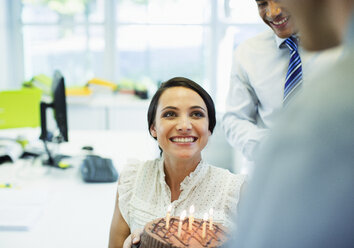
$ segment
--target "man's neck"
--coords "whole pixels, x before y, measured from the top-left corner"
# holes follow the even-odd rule
[[[279,37],[275,34],[274,34],[277,46],[279,47],[277,48],[281,48],[284,46],[282,46],[284,42],[287,38],[288,38],[290,37],[285,38],[281,38]],[[298,37],[298,33],[294,33],[296,34],[291,35],[297,38],[298,40],[299,35]]]

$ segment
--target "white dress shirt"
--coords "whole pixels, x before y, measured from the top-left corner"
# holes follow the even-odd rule
[[[127,165],[120,176],[118,187],[119,199],[119,207],[122,215],[132,232],[138,228],[143,228],[146,223],[155,219],[166,216],[168,206],[172,205],[171,216],[180,216],[183,210],[188,211],[192,204],[195,208],[194,218],[203,218],[204,213],[208,212],[210,208],[213,208],[213,216],[214,222],[223,224],[227,226],[231,225],[232,216],[236,209],[239,198],[240,190],[246,176],[240,174],[236,175],[231,173],[227,170],[215,167],[201,161],[195,170],[183,180],[180,187],[182,191],[178,199],[171,203],[171,192],[165,180],[164,165],[163,159],[158,159],[145,162],[138,162]]]
[[[225,114],[223,118],[223,127],[225,131],[227,139],[232,146],[240,150],[243,155],[250,161],[254,161],[254,152],[258,144],[268,133],[268,128],[272,127],[278,112],[283,106],[283,97],[285,80],[290,58],[289,51],[285,44],[282,44],[285,39],[281,39],[275,35],[272,30],[268,30],[239,45],[235,51],[233,57],[233,64],[231,72],[230,86],[226,103]],[[323,52],[313,53],[305,52],[299,46],[299,53],[302,61],[303,79],[305,86],[306,80],[307,70],[315,70],[323,65],[335,61],[341,52],[339,49],[332,53],[327,53]]]

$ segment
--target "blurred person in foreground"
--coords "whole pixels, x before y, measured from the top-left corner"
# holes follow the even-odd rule
[[[281,0],[295,18],[298,26],[303,47],[311,51],[332,49],[341,44],[344,44],[344,53],[336,64],[322,69],[309,80],[309,85],[299,95],[272,130],[268,140],[260,148],[260,153],[256,159],[256,168],[240,203],[237,221],[237,229],[226,247],[283,247],[354,247],[354,73],[354,0]]]

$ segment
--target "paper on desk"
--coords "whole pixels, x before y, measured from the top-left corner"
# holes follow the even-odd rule
[[[48,192],[44,190],[34,190],[12,189],[0,189],[0,231],[21,230],[28,230],[34,226],[39,220],[43,213],[47,200],[48,196]]]

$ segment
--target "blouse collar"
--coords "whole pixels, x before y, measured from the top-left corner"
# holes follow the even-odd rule
[[[200,182],[204,177],[207,172],[207,168],[206,163],[202,160],[201,160],[194,171],[184,178],[180,185],[180,189],[183,191],[186,190],[188,191],[193,188],[200,183]],[[166,184],[165,178],[164,165],[164,160],[162,157],[159,162],[159,172],[160,176],[159,179],[161,184]]]

